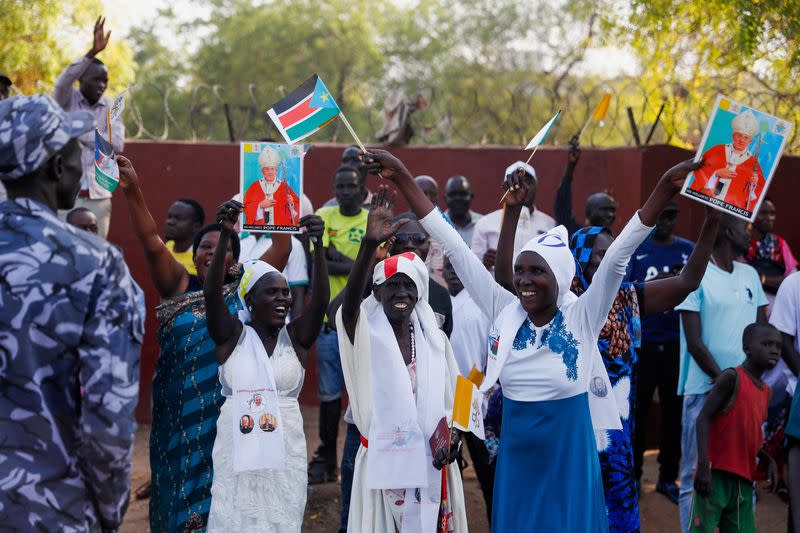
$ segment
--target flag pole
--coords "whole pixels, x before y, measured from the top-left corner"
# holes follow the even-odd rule
[[[111,123],[110,114],[110,107],[107,112],[107,124],[109,140],[109,143],[113,144],[112,133]]]
[[[359,147],[362,151],[362,152],[366,153],[366,149],[355,132],[344,114],[340,109],[339,115],[343,122],[346,127],[356,142]]]
[[[538,148],[539,145],[536,145],[532,151],[525,164],[529,164],[533,156],[536,152]],[[510,191],[512,189],[507,189],[501,198],[499,202],[500,205],[502,205],[506,197]]]
[[[356,142],[363,154],[368,153],[365,147],[357,135],[344,114],[339,109],[339,116],[342,120],[344,124]],[[377,174],[379,178],[383,179],[383,176],[378,172]]]
[[[590,123],[593,117],[594,113],[592,113],[589,117],[586,122],[581,129],[577,136],[578,140],[582,135],[583,133]]]
[[[533,156],[538,148],[539,145],[536,145],[533,150],[526,162],[526,164],[529,164]]]

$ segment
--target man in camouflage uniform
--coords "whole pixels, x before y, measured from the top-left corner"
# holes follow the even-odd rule
[[[0,102],[0,178],[8,190],[9,200],[0,203],[0,528],[4,531],[60,531],[76,532],[115,531],[120,525],[128,505],[132,444],[135,430],[134,411],[138,399],[139,363],[143,330],[142,292],[135,286],[119,251],[102,239],[60,221],[55,215],[56,208],[72,208],[82,175],[81,155],[77,137],[94,128],[94,116],[84,111],[66,113],[48,96],[16,96]]]

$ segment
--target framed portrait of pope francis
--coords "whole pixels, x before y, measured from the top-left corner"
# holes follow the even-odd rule
[[[309,145],[293,145],[257,142],[243,142],[240,146],[240,190],[243,206],[241,228],[252,233],[299,233],[300,199],[303,193],[303,160]]]
[[[682,191],[683,195],[693,198],[703,203],[752,222],[769,186],[793,126],[791,122],[773,116],[721,95],[717,98],[697,154],[694,161],[703,160],[703,165],[697,170],[689,174]]]

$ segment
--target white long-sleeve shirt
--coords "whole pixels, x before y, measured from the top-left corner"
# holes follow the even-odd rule
[[[542,401],[566,398],[591,390],[590,381],[605,375],[605,368],[599,369],[595,363],[601,360],[596,343],[626,271],[628,260],[652,229],[643,224],[636,213],[608,250],[588,290],[573,303],[562,305],[550,324],[536,328],[528,319],[516,334],[514,345],[500,373],[500,378],[505,396],[516,401]],[[493,335],[497,335],[501,328],[498,319],[506,307],[517,302],[517,296],[500,286],[458,234],[438,213],[432,212],[420,221],[431,236],[441,242],[455,270],[472,299],[493,323]],[[603,397],[611,392],[607,383],[605,387],[595,387],[597,397]]]
[[[485,253],[490,249],[497,249],[503,214],[503,210],[499,209],[484,216],[475,223],[470,245],[472,250],[481,261]],[[529,240],[554,228],[557,224],[553,218],[537,209],[531,211],[526,207],[522,207],[515,236],[514,254],[516,255]]]
[[[93,105],[88,102],[75,83],[91,64],[92,59],[82,56],[71,63],[57,78],[53,93],[54,100],[67,112],[82,110],[91,112],[95,117],[96,127],[103,136],[108,139],[108,130],[107,115],[110,105],[110,100],[104,95]],[[89,191],[90,198],[95,199],[111,198],[111,193],[98,185],[95,180],[94,158],[95,154],[95,131],[89,131],[79,137],[79,141],[81,148],[81,159],[83,171],[81,188]],[[123,150],[125,130],[122,120],[118,119],[112,123],[112,143],[115,153],[119,153]]]

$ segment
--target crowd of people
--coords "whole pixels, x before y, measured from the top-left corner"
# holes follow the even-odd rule
[[[681,212],[674,198],[690,173],[708,162],[686,160],[665,171],[646,200],[615,235],[618,202],[604,190],[587,197],[584,223],[575,218],[572,184],[582,149],[574,137],[551,217],[537,203],[537,171],[521,160],[496,171],[498,198],[506,192],[503,208],[483,215],[473,211],[474,192],[466,175],[446,179],[441,210],[437,179],[414,175],[390,152],[347,147],[330,181],[334,197],[314,212],[307,197],[298,198],[301,234],[255,235],[237,226],[246,207],[238,195],[222,199],[210,224],[200,201],[186,197],[173,202],[160,229],[148,208],[134,162],[118,154],[119,186],[161,304],[148,310],[119,249],[105,240],[111,217],[111,194],[94,183],[93,130],[106,128],[108,70],[97,57],[110,40],[98,18],[91,50],[64,69],[51,96],[8,96],[9,77],[0,76],[0,177],[9,198],[0,204],[0,414],[2,418],[0,528],[15,531],[116,531],[123,521],[131,493],[129,485],[145,313],[156,312],[160,353],[153,382],[149,483],[135,494],[149,500],[149,528],[155,532],[300,532],[309,485],[341,482],[340,532],[466,532],[469,528],[461,474],[469,461],[475,469],[492,531],[638,532],[642,528],[638,503],[651,407],[657,390],[661,421],[656,491],[675,504],[682,531],[755,531],[754,482],[765,479],[789,502],[789,527],[800,522],[800,408],[794,394],[800,363],[800,273],[788,242],[774,233],[777,203],[765,199],[753,225],[708,207],[696,243],[673,234]],[[458,377],[479,374],[485,439],[451,425]],[[309,364],[317,366],[319,446],[309,461],[299,398]],[[123,150],[124,128],[113,123],[115,150]],[[341,418],[346,424],[342,457],[337,455]],[[394,213],[398,193],[411,211]]]

